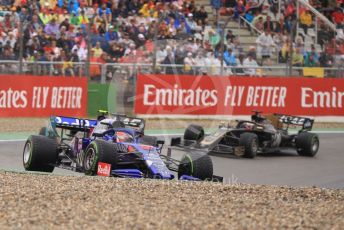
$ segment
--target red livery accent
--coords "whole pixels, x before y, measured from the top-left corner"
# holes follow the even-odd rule
[[[111,164],[104,163],[102,162],[98,162],[98,164],[97,175],[102,176],[106,176],[106,177],[110,176],[111,170]]]

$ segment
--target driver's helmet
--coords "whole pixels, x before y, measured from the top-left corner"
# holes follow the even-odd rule
[[[247,130],[252,130],[254,126],[254,124],[247,122],[245,122],[242,127]]]
[[[133,137],[129,134],[127,132],[123,132],[119,131],[120,132],[116,132],[116,142],[131,142],[133,141]]]
[[[99,122],[93,130],[92,135],[95,134],[100,134],[110,129],[111,127],[111,125],[113,121],[112,119],[103,119],[103,120]]]

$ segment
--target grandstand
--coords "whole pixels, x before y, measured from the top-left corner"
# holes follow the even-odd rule
[[[241,1],[230,0],[166,1],[138,0],[92,1],[77,0],[69,1],[44,0],[36,1],[18,1],[2,0],[0,11],[0,72],[5,73],[23,73],[39,75],[88,76],[93,80],[110,80],[117,76],[129,79],[138,72],[151,73],[218,75],[273,75],[301,75],[304,67],[316,67],[325,68],[324,76],[343,76],[344,44],[343,1],[297,1],[253,0]]]

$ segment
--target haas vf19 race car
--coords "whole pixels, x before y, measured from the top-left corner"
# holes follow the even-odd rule
[[[309,118],[279,114],[272,114],[264,116],[259,111],[255,111],[250,120],[242,120],[236,121],[235,127],[228,124],[221,124],[217,130],[209,135],[205,135],[203,127],[193,124],[188,126],[185,131],[183,140],[180,138],[173,138],[171,144],[172,148],[179,148],[185,150],[195,150],[202,151],[206,153],[211,153],[232,154],[240,157],[253,158],[258,154],[270,153],[292,148],[296,150],[299,155],[311,157],[315,156],[319,148],[319,138],[317,134],[309,132],[312,128],[314,120]],[[288,130],[290,126],[300,127],[297,133],[291,134]]]
[[[173,171],[178,172],[178,179],[191,180],[204,180],[213,178],[213,165],[210,157],[206,155],[186,153],[180,162],[176,160],[161,154],[164,141],[160,141],[156,137],[144,135],[145,123],[143,119],[127,117],[128,116],[107,113],[103,113],[97,120],[52,116],[48,127],[43,127],[40,131],[39,135],[33,135],[28,138],[25,145],[23,153],[23,163],[25,170],[34,171],[52,172],[56,166],[57,167],[85,173],[87,175],[96,175],[137,178],[174,179]]]

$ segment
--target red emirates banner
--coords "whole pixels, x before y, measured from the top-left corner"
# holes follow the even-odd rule
[[[136,114],[203,115],[250,115],[253,110],[259,110],[265,113],[281,113],[295,115],[328,116],[344,116],[344,79],[299,78],[285,77],[268,77],[264,78],[252,77],[226,77],[204,76],[166,75],[139,75],[137,81],[135,108]]]
[[[77,116],[85,116],[87,109],[87,78],[81,78],[56,77],[38,76],[26,76],[0,75],[0,117],[46,117],[52,115]]]

